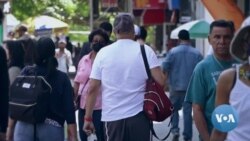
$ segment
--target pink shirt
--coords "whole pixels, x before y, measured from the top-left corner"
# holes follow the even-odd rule
[[[80,107],[81,109],[85,109],[86,101],[88,93],[89,83],[89,78],[92,68],[92,63],[93,63],[90,57],[92,53],[88,53],[90,54],[83,56],[78,65],[78,67],[76,75],[74,81],[80,83],[79,89],[78,91],[78,95],[82,95],[81,98],[80,103]],[[95,110],[100,109],[101,109],[102,105],[101,100],[101,90],[100,93],[97,97],[96,102],[94,108]],[[86,87],[85,85],[86,83]]]

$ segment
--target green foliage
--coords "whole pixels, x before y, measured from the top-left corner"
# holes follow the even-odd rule
[[[12,0],[11,2],[12,12],[19,20],[23,21],[31,17],[34,17],[40,15],[47,15],[55,17],[68,23],[75,23],[82,24],[80,23],[86,24],[87,18],[88,20],[89,12],[88,1],[86,0]]]
[[[71,41],[78,42],[82,43],[88,41],[88,35],[74,34],[69,34],[69,38],[70,36]]]
[[[47,6],[47,2],[44,0],[13,0],[11,1],[12,7],[12,11],[15,16],[20,20],[21,20],[21,21],[26,19],[30,17],[33,17],[39,14],[40,13],[41,13],[45,10]]]

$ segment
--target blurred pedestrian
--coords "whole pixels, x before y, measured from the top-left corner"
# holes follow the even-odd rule
[[[89,76],[92,69],[92,65],[97,53],[98,53],[100,49],[108,44],[109,39],[107,34],[103,30],[99,29],[92,31],[90,35],[89,36],[89,41],[91,44],[92,51],[87,55],[84,56],[79,62],[77,71],[76,76],[74,80],[74,89],[75,97],[80,97],[80,108],[78,113],[79,127],[79,133],[81,140],[82,141],[87,141],[87,134],[81,130],[83,128],[85,111],[86,102],[87,96],[88,98],[89,80]],[[104,141],[103,132],[103,124],[101,121],[101,111],[102,107],[101,98],[101,94],[99,94],[96,101],[92,117],[93,117],[93,122],[96,130],[95,130],[98,140],[99,141]],[[101,90],[99,90],[99,93],[101,93]]]
[[[109,38],[108,44],[112,44],[114,42],[111,40],[110,39],[113,29],[112,24],[106,21],[102,22],[99,26],[99,28],[103,29],[107,34]]]
[[[69,67],[73,65],[72,58],[70,51],[69,52],[66,48],[66,44],[67,44],[65,39],[60,39],[58,42],[58,48],[56,49],[55,56],[58,62],[58,70],[62,71],[63,72],[68,73],[68,71]]]
[[[110,40],[110,35],[111,37],[112,31],[113,29],[112,24],[111,24],[108,22],[102,22],[99,26],[99,28],[103,29],[108,35],[109,39],[109,44],[113,43],[114,42]],[[84,42],[80,53],[79,60],[85,55],[87,55],[91,50],[90,44],[92,43],[89,42]]]
[[[24,52],[23,47],[20,41],[15,41],[9,40],[11,41],[5,41],[3,45],[6,52],[8,63],[8,73],[10,85],[12,84],[18,75],[20,75],[21,70],[24,68]],[[8,124],[13,124],[15,121],[10,118],[9,117]]]
[[[162,67],[166,77],[168,80],[168,82],[170,90],[170,99],[174,107],[173,118],[171,122],[172,128],[171,126],[171,131],[173,135],[173,141],[178,141],[180,132],[179,125],[179,116],[178,111],[183,107],[184,125],[183,135],[184,137],[184,141],[191,141],[192,137],[192,106],[189,102],[184,102],[184,99],[186,95],[186,91],[192,74],[195,67],[197,63],[201,61],[203,57],[202,56],[198,49],[197,49],[192,46],[191,45],[189,32],[186,30],[181,30],[178,35],[179,39],[179,45],[171,49],[168,53],[165,60],[163,62]]]
[[[22,25],[18,25],[20,26],[18,27],[16,33],[17,31],[17,39],[20,40],[26,39],[30,38],[30,36],[28,32],[28,28],[27,25],[23,24],[20,24]]]
[[[7,64],[7,57],[5,52],[1,45],[0,48],[0,84],[0,141],[4,141],[5,139],[8,122],[8,105],[9,83],[8,69]],[[2,25],[2,22],[4,18],[4,15],[2,10],[0,7],[0,25]]]
[[[25,66],[31,65],[30,66],[34,65],[35,51],[35,43],[36,43],[35,39],[31,38],[26,38],[28,39],[17,40],[21,42],[23,48],[25,53],[24,58],[24,62]]]
[[[99,94],[99,90],[102,89],[102,115],[101,119],[104,123],[105,140],[120,141],[148,141],[151,139],[150,130],[150,122],[143,112],[143,105],[146,80],[148,79],[141,53],[140,44],[134,40],[135,35],[134,30],[134,23],[131,15],[127,14],[118,14],[114,21],[114,31],[117,41],[101,49],[98,53],[93,64],[89,82],[89,95],[86,100],[86,111],[84,119],[85,120],[83,130],[88,134],[92,133],[95,129],[92,116],[94,105]],[[145,45],[146,54],[149,65],[151,69],[152,76],[159,84],[164,85],[164,81],[159,62],[154,52],[149,46]]]
[[[73,52],[73,46],[69,36],[64,37],[66,38],[66,49],[70,51],[71,55]]]
[[[243,23],[241,28],[236,34],[232,41],[230,48],[231,53],[233,57],[242,63],[235,67],[228,69],[222,72],[219,78],[217,85],[216,95],[215,106],[219,106],[223,104],[229,104],[234,107],[239,116],[238,124],[236,128],[229,132],[222,132],[215,129],[213,131],[210,141],[250,141],[250,121],[249,123],[250,116],[249,109],[250,111],[250,106],[249,102],[250,98],[250,44],[250,17],[248,17]]]
[[[25,55],[21,42],[19,41],[6,41],[4,44],[4,48],[6,52],[7,56],[8,64],[8,69],[10,84],[12,84],[17,76],[19,75],[21,71],[24,67],[24,53]]]
[[[140,26],[140,35],[138,39],[139,41],[140,42],[145,44],[146,43],[146,39],[148,34],[147,31],[144,26]]]
[[[15,37],[15,32],[13,31],[9,31],[7,35],[7,40],[16,40]]]
[[[36,67],[26,67],[22,70],[21,75],[25,75],[32,70],[36,74],[40,76],[46,76],[47,81],[51,85],[52,89],[52,93],[48,100],[49,100],[50,107],[45,119],[44,123],[36,124],[36,139],[43,141],[64,141],[64,130],[63,126],[65,121],[66,121],[68,125],[69,137],[69,141],[76,141],[77,139],[76,133],[75,116],[73,100],[72,94],[73,92],[68,76],[64,73],[56,69],[57,65],[57,61],[55,57],[55,45],[50,38],[43,37],[38,40],[37,45],[35,48],[36,52],[36,56],[35,61]],[[18,121],[17,120],[16,125],[14,122],[8,125],[8,129],[7,140],[22,141],[34,141],[34,125],[26,122]],[[12,137],[14,133],[14,138]]]
[[[229,46],[234,34],[234,26],[233,22],[229,21],[221,20],[217,20],[212,22],[210,26],[210,32],[208,38],[209,42],[213,48],[214,53],[208,56],[203,60],[197,64],[192,75],[191,80],[188,87],[186,96],[185,101],[192,103],[193,112],[193,116],[194,120],[202,141],[209,141],[211,133],[213,126],[211,120],[211,115],[214,109],[215,97],[216,90],[217,80],[221,72],[226,69],[231,67],[236,62],[231,56],[229,52]]]

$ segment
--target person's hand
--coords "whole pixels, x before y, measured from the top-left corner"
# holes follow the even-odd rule
[[[83,130],[89,137],[90,134],[95,132],[95,128],[93,124],[92,120],[86,120],[86,117],[85,119],[83,129]]]
[[[15,128],[8,127],[7,130],[6,137],[6,141],[13,141],[14,129]]]

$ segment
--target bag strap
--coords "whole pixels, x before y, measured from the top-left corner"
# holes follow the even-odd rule
[[[151,79],[152,77],[149,66],[148,61],[147,59],[145,50],[144,45],[142,45],[140,46],[143,59],[146,70],[147,71],[148,79]],[[162,139],[161,139],[157,136],[153,126],[153,121],[150,121],[150,129],[154,137],[155,136],[158,140],[162,141],[166,140],[169,136],[171,132],[171,128],[169,131],[167,135]],[[169,126],[168,124],[169,127],[172,120],[172,115],[169,122]]]
[[[87,84],[89,80],[89,78],[88,78],[83,87],[81,91],[80,95],[82,95],[82,93]]]
[[[149,79],[152,78],[149,66],[148,61],[146,55],[145,49],[144,45],[142,45],[140,46],[143,59],[144,63],[147,73]]]

